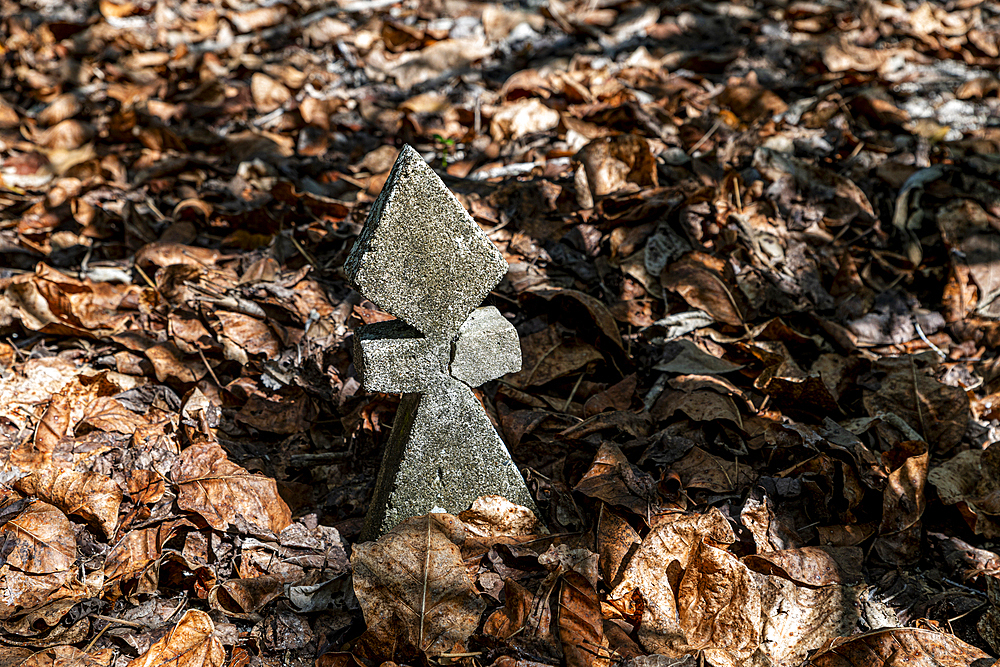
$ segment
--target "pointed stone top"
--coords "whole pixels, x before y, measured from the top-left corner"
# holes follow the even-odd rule
[[[408,323],[429,338],[449,338],[455,335],[470,314],[505,275],[508,266],[502,255],[436,174],[412,147],[404,145],[380,194],[374,203],[363,228],[345,264],[347,277],[359,292],[383,309]]]

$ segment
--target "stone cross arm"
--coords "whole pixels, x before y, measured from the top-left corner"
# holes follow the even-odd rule
[[[495,307],[477,308],[463,324],[449,347],[421,336],[419,331],[399,320],[375,323],[362,328],[355,334],[354,359],[366,390],[386,393],[411,393],[432,391],[447,375],[473,387],[521,369],[521,354],[517,332]]]

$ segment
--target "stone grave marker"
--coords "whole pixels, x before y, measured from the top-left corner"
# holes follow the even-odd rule
[[[520,341],[513,326],[493,307],[478,307],[509,269],[502,255],[440,179],[413,148],[404,146],[344,266],[348,278],[361,294],[399,319],[362,326],[355,333],[354,360],[366,390],[403,394],[386,449],[374,495],[360,539],[374,540],[407,518],[434,511],[461,512],[481,495],[499,495],[537,512],[524,480],[471,388],[521,368]]]

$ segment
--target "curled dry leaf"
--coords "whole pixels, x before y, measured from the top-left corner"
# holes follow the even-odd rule
[[[128,663],[128,667],[152,667],[168,665],[170,667],[222,667],[226,661],[226,653],[221,641],[215,635],[215,626],[210,616],[205,612],[193,609],[186,612],[179,622],[164,636],[155,643],[143,654]]]
[[[12,460],[24,470],[41,470],[50,464],[56,451],[62,447],[63,441],[82,434],[88,429],[97,428],[130,435],[147,421],[126,409],[121,403],[110,397],[120,391],[120,387],[108,379],[108,374],[103,372],[90,376],[78,375],[53,396],[35,430],[34,439],[22,442],[11,454]]]
[[[994,445],[984,450],[974,449],[962,452],[930,470],[927,478],[936,488],[941,501],[948,505],[964,503],[974,515],[970,522],[975,533],[992,540],[1000,537],[1000,457],[1000,448]]]
[[[133,297],[140,291],[134,286],[75,279],[51,268],[44,264],[38,264],[34,274],[23,274],[7,286],[6,295],[17,308],[21,322],[28,329],[42,333],[94,337],[110,336],[125,327],[133,315],[119,310],[125,300]]]
[[[194,527],[191,523],[185,520],[170,520],[151,527],[136,529],[127,532],[117,543],[112,546],[105,559],[104,568],[105,580],[109,586],[119,584],[144,570],[147,565],[160,557],[163,545],[171,538],[179,527]]]
[[[71,665],[75,667],[108,667],[112,657],[112,648],[87,653],[71,645],[60,645],[36,651],[31,649],[18,647],[10,647],[6,649],[0,658],[6,665],[17,665],[21,667],[60,667],[64,665]]]
[[[799,548],[746,556],[743,562],[756,571],[780,576],[798,584],[816,587],[839,584],[854,585],[864,582],[861,570],[863,553],[861,549],[856,547],[803,547]]]
[[[609,595],[609,600],[623,600],[638,592],[644,603],[639,631],[640,641],[647,650],[673,656],[702,648],[720,652],[712,658],[726,665],[734,664],[731,656],[743,655],[749,647],[748,639],[760,638],[760,596],[751,583],[750,571],[732,555],[713,545],[727,545],[736,540],[733,530],[719,510],[713,508],[705,514],[674,513],[663,516],[646,537],[627,565],[621,581]],[[711,551],[701,551],[702,544],[708,545]],[[717,587],[717,594],[708,593],[712,586]],[[704,565],[704,572],[694,570]]]
[[[159,501],[165,491],[164,479],[156,472],[152,470],[138,469],[133,471],[126,479],[128,493],[133,503],[154,504]]]
[[[888,483],[883,492],[883,506],[882,519],[875,547],[881,558],[890,563],[904,565],[914,563],[921,556],[921,519],[926,505],[924,489],[928,473],[929,453],[924,442],[910,442],[901,445],[917,445],[923,452],[906,458],[903,464],[890,473]]]
[[[366,633],[368,646],[386,659],[415,649],[429,656],[463,650],[468,638],[476,628],[486,605],[479,597],[462,560],[460,548],[465,539],[465,529],[455,517],[447,514],[431,514],[408,519],[375,542],[355,545],[351,560],[354,573],[354,586],[368,629]]]
[[[646,647],[679,656],[701,650],[712,663],[724,667],[738,667],[755,652],[760,644],[762,624],[762,611],[760,591],[750,570],[729,552],[702,542],[689,563],[678,588],[677,601],[679,636],[674,636],[671,628],[665,627],[649,633],[640,632],[640,638]]]
[[[41,501],[33,501],[15,517],[0,527],[0,541],[4,546],[6,561],[0,572],[0,619],[8,619],[20,610],[33,608],[54,600],[89,595],[93,593],[84,586],[76,585],[74,566],[77,557],[75,536],[72,524],[58,508]]]
[[[994,660],[987,654],[952,635],[934,631],[911,628],[892,628],[873,631],[860,635],[835,639],[809,659],[808,667],[988,667]]]
[[[222,258],[222,253],[214,249],[189,246],[178,243],[166,242],[157,242],[145,245],[135,254],[134,263],[151,276],[155,269],[176,265],[186,265],[200,268],[213,265]]]
[[[79,148],[92,139],[94,134],[93,126],[74,119],[66,119],[40,133],[37,139],[39,144],[49,149],[60,150],[73,150]]]
[[[642,542],[638,533],[631,525],[607,506],[602,504],[597,531],[597,547],[600,558],[599,562],[601,574],[606,584],[612,587],[617,585],[622,566],[629,553],[634,547]]]
[[[466,538],[462,546],[463,559],[481,555],[497,544],[515,544],[533,539],[539,535],[549,532],[530,509],[513,503],[501,496],[491,495],[478,497],[470,508],[460,513],[458,517],[466,529]]]
[[[611,505],[623,507],[642,517],[648,517],[658,500],[655,481],[646,473],[639,470],[631,465],[618,446],[605,442],[601,446],[590,468],[576,486],[574,490],[590,497],[597,498]]]
[[[287,17],[288,11],[284,5],[273,5],[269,6],[259,7],[245,11],[232,12],[228,15],[239,33],[246,33],[264,29],[282,22]]]
[[[291,523],[291,513],[285,501],[278,495],[276,481],[261,475],[253,475],[228,459],[221,447],[213,442],[193,445],[182,451],[172,469],[172,478],[178,489],[178,507],[199,514],[215,530],[226,530],[240,516],[249,523],[277,534]]]
[[[567,667],[606,667],[609,663],[609,654],[603,628],[600,600],[593,586],[582,574],[571,570],[563,575],[559,600],[558,630]]]
[[[257,110],[262,113],[268,113],[277,109],[287,102],[291,97],[291,93],[287,87],[263,73],[258,72],[253,74],[251,78],[251,93]]]
[[[48,126],[52,126],[72,117],[81,111],[82,106],[77,96],[73,93],[65,93],[54,98],[37,116],[37,120],[41,123]]]
[[[743,325],[748,308],[742,295],[732,278],[732,268],[723,260],[698,251],[689,253],[676,262],[667,266],[659,278],[664,289],[675,292],[691,306],[708,313],[717,321],[736,326]]]
[[[515,140],[528,134],[553,130],[559,125],[560,119],[559,112],[547,106],[540,100],[535,97],[502,107],[493,117],[490,127],[490,132],[495,141]]]
[[[480,38],[465,38],[461,39],[445,39],[434,43],[420,50],[403,54],[396,60],[382,66],[395,79],[400,88],[407,89],[456,69],[466,67],[475,61],[488,55],[493,50]],[[372,57],[369,62],[377,66]]]
[[[32,473],[16,482],[15,488],[26,495],[37,495],[41,500],[51,503],[67,514],[75,514],[99,525],[106,536],[112,537],[118,520],[118,511],[123,495],[121,489],[109,478],[97,473],[75,471],[51,467],[44,470]]]
[[[589,189],[594,197],[608,195],[621,189],[630,183],[642,187],[658,187],[658,182],[656,162],[652,154],[648,140],[636,134],[626,134],[595,139],[582,148],[575,158],[582,164]]]
[[[259,355],[264,355],[269,358],[276,358],[280,352],[280,346],[279,341],[266,322],[248,315],[226,311],[216,311],[216,315],[220,320],[223,334],[234,343],[250,354]]]
[[[208,370],[205,364],[196,356],[186,356],[173,341],[148,347],[145,352],[154,369],[158,382],[168,382],[195,383],[207,374]]]
[[[235,611],[241,613],[255,613],[261,610],[264,606],[285,593],[285,586],[295,580],[287,575],[263,575],[250,578],[233,579],[224,583],[210,594],[210,599],[214,598],[213,607],[223,610]],[[235,604],[236,608],[232,609],[233,604],[225,604],[230,600]]]

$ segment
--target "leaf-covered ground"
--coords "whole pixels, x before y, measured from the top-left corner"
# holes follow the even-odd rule
[[[1000,647],[1000,286],[1000,4],[993,0],[643,2],[610,0],[484,3],[461,0],[74,1],[0,0],[0,662],[35,667],[413,664],[695,666],[990,665]],[[487,497],[462,514],[417,516],[374,544],[357,541],[398,399],[361,390],[349,353],[355,327],[387,317],[344,282],[343,261],[404,142],[426,157],[508,259],[511,272],[487,300],[516,324],[524,369],[477,391],[530,485],[549,533],[518,507]]]

